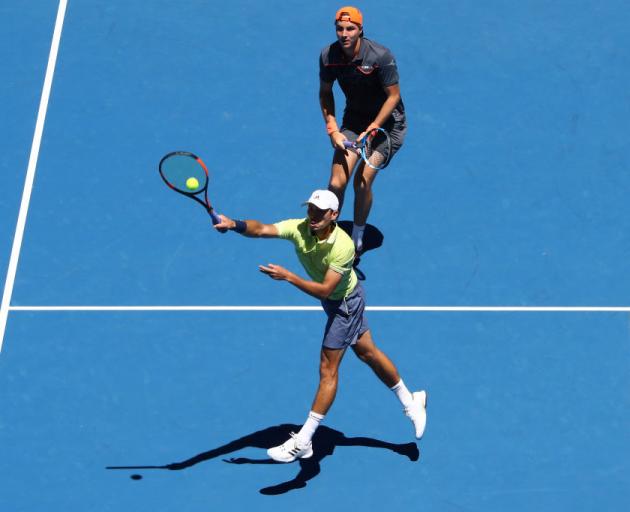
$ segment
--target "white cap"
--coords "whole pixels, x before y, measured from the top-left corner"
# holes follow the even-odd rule
[[[337,196],[332,192],[328,190],[315,190],[311,195],[309,199],[303,204],[312,204],[318,208],[322,210],[326,210],[330,209],[334,211],[338,211],[339,207],[339,202]]]

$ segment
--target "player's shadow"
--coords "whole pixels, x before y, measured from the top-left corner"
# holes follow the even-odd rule
[[[368,252],[382,246],[384,239],[383,233],[375,226],[370,224],[366,224],[362,240],[363,242],[363,248],[361,253],[355,258],[354,265],[355,272],[359,280],[366,280],[366,275],[358,266],[363,256]],[[348,235],[352,236],[353,222],[346,220],[342,220],[337,223],[341,229],[345,231]]]
[[[308,482],[320,473],[322,459],[333,454],[335,448],[342,446],[357,446],[386,449],[414,461],[419,460],[419,451],[416,443],[396,444],[365,437],[347,437],[341,432],[325,426],[320,426],[313,437],[313,456],[308,459],[298,459],[299,471],[293,479],[271,486],[260,489],[260,493],[266,495],[279,495],[295,489],[304,488]],[[110,467],[106,469],[163,469],[175,471],[184,470],[205,461],[224,456],[245,448],[257,448],[266,449],[280,444],[287,440],[291,432],[297,432],[301,427],[293,424],[284,424],[266,428],[250,434],[208,451],[201,453],[183,461],[171,463],[163,466],[122,466]],[[224,462],[232,464],[281,464],[266,457],[261,459],[241,458],[222,458]]]

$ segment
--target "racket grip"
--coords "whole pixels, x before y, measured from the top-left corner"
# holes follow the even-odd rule
[[[347,148],[351,148],[355,146],[355,143],[352,141],[348,140],[344,140],[343,143],[344,147]]]
[[[212,210],[210,210],[209,213],[211,217],[212,221],[212,224],[215,225],[221,222],[221,220],[217,214]],[[227,229],[225,228],[216,229],[221,233],[226,233]]]

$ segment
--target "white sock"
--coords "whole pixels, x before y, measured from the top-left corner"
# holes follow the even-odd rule
[[[310,411],[308,417],[306,421],[300,430],[297,434],[298,439],[301,445],[305,445],[310,442],[314,434],[320,423],[324,418],[326,416]]]
[[[357,252],[361,252],[362,248],[362,239],[365,228],[365,225],[360,226],[353,222],[352,238]]]
[[[399,400],[403,406],[405,408],[409,407],[413,402],[413,396],[404,383],[402,378],[396,385],[390,388],[396,395]]]

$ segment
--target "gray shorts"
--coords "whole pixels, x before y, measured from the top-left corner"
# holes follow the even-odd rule
[[[365,305],[365,296],[364,291],[360,283],[357,283],[356,287],[350,295],[344,299],[340,300],[335,300],[325,299],[321,301],[322,306],[328,318],[322,343],[324,347],[334,349],[343,349],[355,344],[360,336],[370,329],[367,320],[364,315]]]
[[[390,161],[401,147],[402,147],[407,130],[406,118],[404,116],[401,120],[396,120],[392,117],[384,124],[383,128],[389,133],[391,141],[391,152]],[[369,123],[354,120],[350,117],[344,117],[343,124],[340,130],[343,135],[349,140],[356,141],[360,133],[367,127]],[[380,150],[377,146],[376,151]]]

